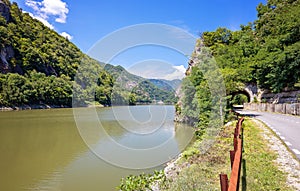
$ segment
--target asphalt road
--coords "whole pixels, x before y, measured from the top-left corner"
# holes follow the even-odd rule
[[[274,113],[264,112],[260,112],[245,110],[237,110],[237,112],[241,114],[250,115],[257,119],[261,120],[263,122],[273,130],[294,153],[299,160],[300,160],[300,117],[299,117],[288,115]]]

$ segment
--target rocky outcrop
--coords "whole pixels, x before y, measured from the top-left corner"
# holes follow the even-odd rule
[[[3,2],[0,0],[0,14],[5,18],[7,22],[10,20],[10,10],[8,6]]]
[[[204,46],[203,42],[202,40],[198,40],[196,43],[195,48],[190,59],[188,63],[188,67],[185,73],[187,77],[191,72],[192,68],[192,67],[196,65],[196,63],[199,63],[199,60],[196,55],[199,55],[201,51],[201,50]]]
[[[13,46],[5,46],[5,47],[0,49],[0,69],[1,73],[7,73],[12,71],[12,67],[10,65],[8,61],[12,58],[14,57],[14,51],[12,47]]]
[[[13,106],[9,107],[5,106],[1,106],[0,104],[0,111],[10,111],[17,110],[15,111],[23,110],[27,110],[40,109],[44,109],[61,108],[70,108],[69,106],[63,105],[55,105],[39,104],[32,104],[30,105]]]
[[[12,68],[13,69],[9,63],[9,60],[14,57],[14,51],[12,47],[13,46],[8,45],[0,44],[0,71],[1,73],[5,73],[12,72]],[[11,16],[10,15],[10,9],[4,2],[0,0],[0,15],[4,17],[7,22],[9,22]]]

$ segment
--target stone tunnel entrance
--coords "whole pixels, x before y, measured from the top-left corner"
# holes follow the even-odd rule
[[[246,103],[260,101],[259,92],[259,90],[256,84],[252,83],[248,83],[250,84],[245,84],[244,88],[236,92],[230,94],[232,95],[231,100],[232,104],[230,105],[241,105],[244,103]]]
[[[243,105],[245,103],[249,103],[251,99],[250,95],[245,91],[239,91],[237,92],[233,92],[235,93],[231,94],[232,98],[231,96],[231,105]]]

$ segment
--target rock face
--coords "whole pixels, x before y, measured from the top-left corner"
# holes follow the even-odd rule
[[[10,20],[10,10],[8,6],[0,0],[0,14],[5,18],[7,22]]]
[[[199,59],[194,55],[199,55],[201,51],[201,50],[204,46],[203,42],[202,40],[198,40],[196,43],[195,48],[190,59],[188,63],[188,67],[185,73],[187,77],[191,72],[193,66],[195,66],[195,64],[199,62]]]
[[[15,56],[13,48],[11,45],[5,45],[1,44],[0,47],[0,72],[2,73],[6,73],[11,72],[17,70],[18,73],[22,73],[21,69],[17,66],[12,67],[9,63],[9,60]],[[10,9],[4,2],[0,0],[0,15],[4,17],[6,20],[6,22],[9,22],[11,16],[10,15]]]
[[[0,49],[0,71],[3,73],[7,73],[12,71],[12,69],[9,63],[8,62],[10,59],[14,57],[14,51],[12,47],[13,46],[5,46],[5,47]]]

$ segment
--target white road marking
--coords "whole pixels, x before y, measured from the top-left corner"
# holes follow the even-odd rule
[[[300,155],[300,151],[296,149],[292,149],[292,150],[295,154]]]
[[[287,146],[291,146],[293,145],[289,142],[287,141],[285,142]]]

